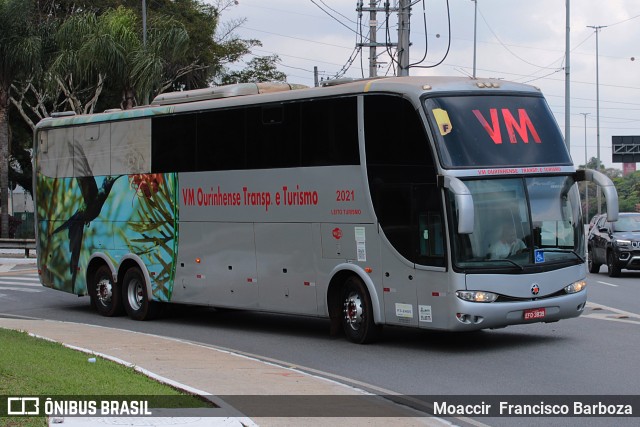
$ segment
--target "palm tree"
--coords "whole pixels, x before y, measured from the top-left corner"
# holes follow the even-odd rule
[[[59,53],[52,66],[52,73],[60,77],[72,75],[85,81],[100,81],[105,78],[110,86],[118,88],[122,93],[121,108],[126,109],[132,108],[146,95],[159,91],[180,76],[197,68],[197,64],[190,64],[186,67],[175,67],[187,53],[188,35],[185,29],[177,22],[168,18],[151,22],[147,45],[143,44],[139,21],[134,11],[123,7],[117,7],[97,16],[93,13],[78,14],[71,17],[63,23],[58,33]]]
[[[0,63],[0,207],[1,211],[0,220],[0,237],[8,237],[9,226],[8,207],[9,132],[9,124],[8,115],[10,103],[10,91],[12,82],[21,76],[33,74],[39,65],[41,54],[41,40],[37,33],[37,26],[33,25],[34,7],[32,0],[0,0]]]

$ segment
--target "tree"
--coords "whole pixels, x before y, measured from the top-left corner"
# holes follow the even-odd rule
[[[613,179],[615,185],[618,192],[619,202],[619,210],[622,212],[634,212],[638,211],[638,206],[640,206],[640,171],[636,171],[624,177],[619,177]]]
[[[38,67],[41,53],[41,40],[37,32],[37,27],[33,25],[34,11],[32,0],[0,0],[0,63],[0,207],[1,211],[0,220],[0,237],[7,237],[9,228],[8,209],[8,181],[9,159],[9,114],[11,84],[16,79],[34,73]]]
[[[273,56],[257,57],[250,60],[245,69],[238,71],[229,72],[224,74],[221,79],[221,84],[244,83],[253,83],[277,81],[286,81],[287,76],[282,72],[278,71],[276,65],[279,61],[278,55],[271,55]]]

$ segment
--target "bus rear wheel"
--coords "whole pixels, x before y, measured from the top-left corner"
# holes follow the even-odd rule
[[[157,304],[149,299],[145,279],[139,268],[134,267],[127,270],[124,276],[122,289],[123,293],[124,306],[130,318],[136,320],[149,320],[156,316],[157,310]]]
[[[351,277],[346,280],[343,288],[342,299],[342,309],[341,324],[347,338],[354,343],[363,344],[375,341],[378,337],[381,328],[374,323],[372,305],[370,297],[365,285],[359,277]]]
[[[105,265],[101,265],[95,272],[88,287],[88,291],[91,301],[91,305],[95,307],[98,313],[107,317],[112,317],[122,314],[123,310],[120,292],[117,285],[114,281],[110,268]]]

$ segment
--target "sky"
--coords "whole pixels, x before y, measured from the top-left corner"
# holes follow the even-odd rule
[[[600,159],[605,166],[622,169],[622,164],[612,164],[611,136],[616,135],[640,135],[640,0],[570,0],[570,151],[576,166],[597,155],[597,111],[596,92],[599,87]],[[222,0],[229,6],[222,11],[221,24],[240,23],[234,33],[241,38],[259,40],[263,43],[232,68],[241,68],[255,56],[279,55],[278,69],[286,74],[290,83],[314,85],[313,69],[317,67],[321,78],[333,78],[338,75],[357,78],[369,76],[369,53],[367,47],[361,56],[355,48],[361,37],[368,37],[369,12],[363,13],[361,30],[355,0]],[[565,136],[565,84],[566,0],[477,0],[476,51],[476,77],[497,78],[535,85],[542,90]],[[418,0],[412,8],[410,61],[431,68],[410,68],[410,75],[472,76],[473,70],[474,30],[474,0]],[[378,75],[394,75],[394,70],[385,49],[379,47]],[[397,42],[397,14],[389,17],[389,36],[392,42]],[[377,39],[383,42],[386,36],[384,13],[379,13]],[[596,31],[588,26],[600,26],[596,54]],[[598,61],[599,82],[596,86],[596,57]],[[422,61],[427,44],[426,60]],[[203,0],[211,4],[218,0]],[[398,1],[390,0],[392,6]]]

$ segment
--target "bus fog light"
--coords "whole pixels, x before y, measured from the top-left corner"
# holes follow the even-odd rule
[[[479,302],[488,303],[493,302],[497,299],[498,295],[494,293],[482,291],[457,291],[456,294],[459,298],[466,301],[475,302]]]
[[[565,287],[564,289],[567,294],[571,294],[579,292],[586,288],[587,285],[585,280],[581,280],[573,283],[572,284]]]

